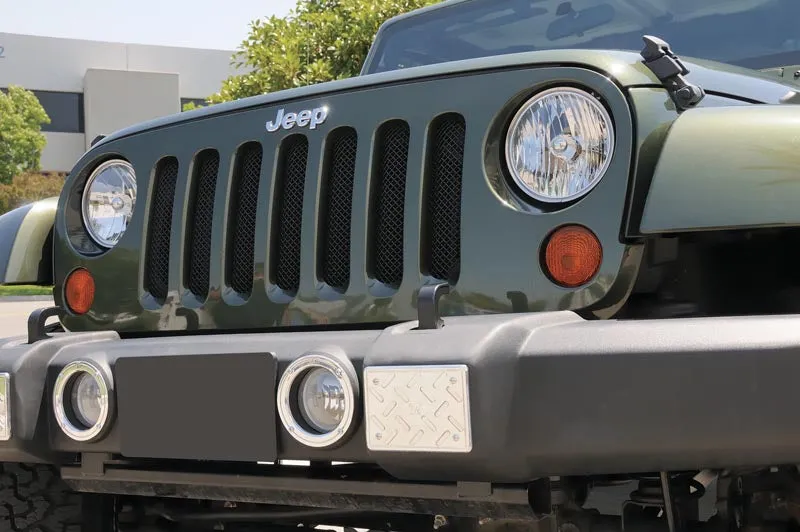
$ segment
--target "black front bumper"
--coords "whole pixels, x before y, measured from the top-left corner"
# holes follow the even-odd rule
[[[11,440],[0,443],[0,461],[67,461],[84,453],[99,453],[131,463],[179,459],[230,464],[289,460],[338,461],[374,464],[396,479],[415,481],[522,483],[541,476],[605,474],[800,463],[800,388],[795,384],[800,371],[800,317],[786,316],[637,321],[586,321],[569,312],[451,318],[440,329],[416,330],[416,321],[377,331],[213,335],[121,340],[115,333],[70,333],[33,343],[0,341],[0,372],[10,373]],[[355,427],[346,442],[332,449],[313,449],[296,442],[276,416],[276,386],[290,362],[310,352],[337,352],[349,358],[356,370],[361,404],[376,388],[362,377],[366,369],[408,366],[468,369],[466,408],[471,446],[439,452],[433,450],[397,451],[368,448],[368,431],[379,425],[366,421],[363,408],[356,409]],[[115,382],[116,411],[110,431],[99,441],[81,444],[66,437],[53,419],[52,389],[55,376],[69,361],[86,358],[108,369]],[[431,411],[423,404],[397,406],[399,414],[412,421]]]

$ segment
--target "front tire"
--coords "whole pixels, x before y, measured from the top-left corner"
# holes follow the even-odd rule
[[[82,528],[82,512],[81,495],[70,490],[59,476],[56,468],[50,465],[32,464],[0,463],[0,532],[80,532]]]

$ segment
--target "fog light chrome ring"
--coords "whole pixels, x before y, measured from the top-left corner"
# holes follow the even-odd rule
[[[277,404],[279,416],[284,427],[294,439],[306,446],[316,448],[328,448],[342,443],[354,431],[356,416],[359,410],[359,394],[357,374],[351,362],[342,354],[333,354],[326,352],[313,352],[302,356],[291,363],[281,377],[277,391]],[[341,385],[344,396],[344,411],[341,422],[332,430],[324,433],[313,431],[302,420],[299,404],[299,386],[308,372],[318,368],[328,370],[335,376]]]
[[[70,362],[61,371],[56,380],[53,391],[53,404],[55,418],[60,428],[70,439],[80,442],[90,442],[95,441],[103,437],[110,426],[114,405],[112,389],[112,384],[104,371],[93,362],[83,360]],[[75,419],[76,415],[72,413],[74,407],[66,396],[71,391],[70,387],[82,374],[87,374],[96,382],[100,391],[101,403],[100,415],[96,423],[90,427],[82,427]]]

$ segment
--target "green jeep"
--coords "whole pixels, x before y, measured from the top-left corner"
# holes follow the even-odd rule
[[[453,0],[390,20],[380,30],[360,76],[214,106],[137,125],[99,139],[74,167],[59,198],[20,208],[0,217],[0,283],[54,284],[55,306],[31,314],[26,335],[0,341],[0,530],[246,530],[328,526],[382,530],[502,530],[569,532],[797,531],[800,527],[800,18],[799,0]]]

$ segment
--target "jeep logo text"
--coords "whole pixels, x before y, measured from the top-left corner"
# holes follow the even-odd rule
[[[303,110],[297,113],[286,113],[284,109],[279,109],[274,120],[266,122],[266,128],[268,132],[274,132],[280,129],[289,130],[295,127],[307,127],[313,130],[326,121],[328,114],[328,107],[320,107],[312,110]]]

